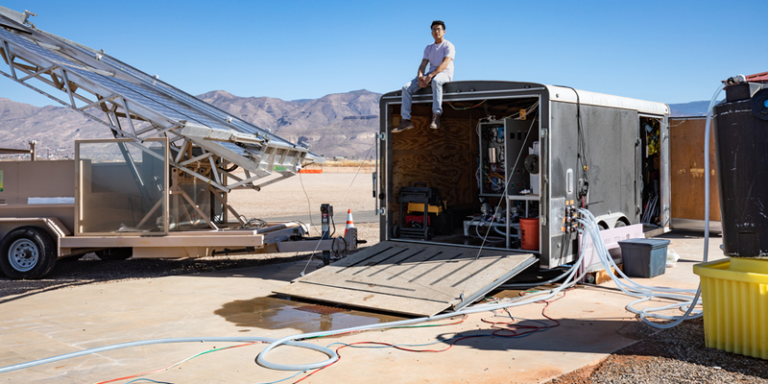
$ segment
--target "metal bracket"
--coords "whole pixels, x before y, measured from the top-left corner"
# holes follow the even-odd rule
[[[385,133],[378,133],[376,137],[378,139],[382,141],[386,141],[387,134]]]

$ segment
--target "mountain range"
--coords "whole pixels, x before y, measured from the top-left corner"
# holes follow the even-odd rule
[[[221,90],[204,93],[196,97],[294,143],[304,142],[310,144],[310,151],[328,158],[339,156],[350,158],[370,158],[374,155],[373,148],[375,134],[379,128],[378,102],[381,94],[363,90],[327,95],[317,99],[306,99],[290,101],[267,97],[239,97]],[[6,98],[0,98],[0,148],[26,148],[29,141],[36,140],[38,156],[55,158],[72,157],[75,140],[113,137],[108,128],[69,108],[52,106],[38,107],[13,101]],[[706,114],[707,101],[670,105],[672,116],[693,116]]]

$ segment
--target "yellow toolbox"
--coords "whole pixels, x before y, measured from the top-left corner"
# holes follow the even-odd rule
[[[408,202],[407,213],[424,212],[424,204],[418,203]],[[443,206],[439,205],[435,205],[429,204],[428,207],[428,213],[440,214],[443,210]]]
[[[768,260],[747,258],[732,258],[694,265],[694,273],[700,275],[704,315],[705,341],[707,347],[763,359],[768,359],[768,306]]]

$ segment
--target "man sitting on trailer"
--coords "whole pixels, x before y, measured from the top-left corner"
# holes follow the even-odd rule
[[[414,128],[411,119],[412,95],[421,88],[426,88],[431,82],[433,98],[433,113],[430,128],[435,129],[439,128],[442,111],[443,84],[452,80],[454,68],[455,49],[452,43],[444,39],[445,31],[445,23],[439,20],[431,22],[431,33],[435,42],[427,46],[424,51],[423,59],[419,67],[417,77],[403,86],[402,96],[401,123],[391,132],[396,133]],[[428,62],[430,66],[428,73],[424,73]]]

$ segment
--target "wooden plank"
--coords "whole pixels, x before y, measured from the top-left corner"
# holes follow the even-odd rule
[[[679,219],[704,220],[704,153],[703,149],[704,141],[705,119],[701,118],[687,119],[681,119],[671,118],[670,123],[670,138],[671,204],[671,217]],[[715,153],[714,130],[711,129],[710,139],[710,220],[720,221],[719,191]]]
[[[609,274],[605,269],[593,272],[588,272],[585,280],[590,283],[599,285],[613,280],[612,279],[611,275],[619,276],[619,275],[614,267],[610,267],[611,272]],[[618,264],[619,270],[623,270],[623,264]]]
[[[483,251],[478,259],[476,249],[413,243],[384,242],[305,276],[280,289],[276,293],[303,298],[340,303],[367,308],[423,316],[430,316],[460,303],[462,294],[467,297],[479,291],[492,289],[489,284],[509,273],[534,256],[530,254],[511,255],[497,251]]]

